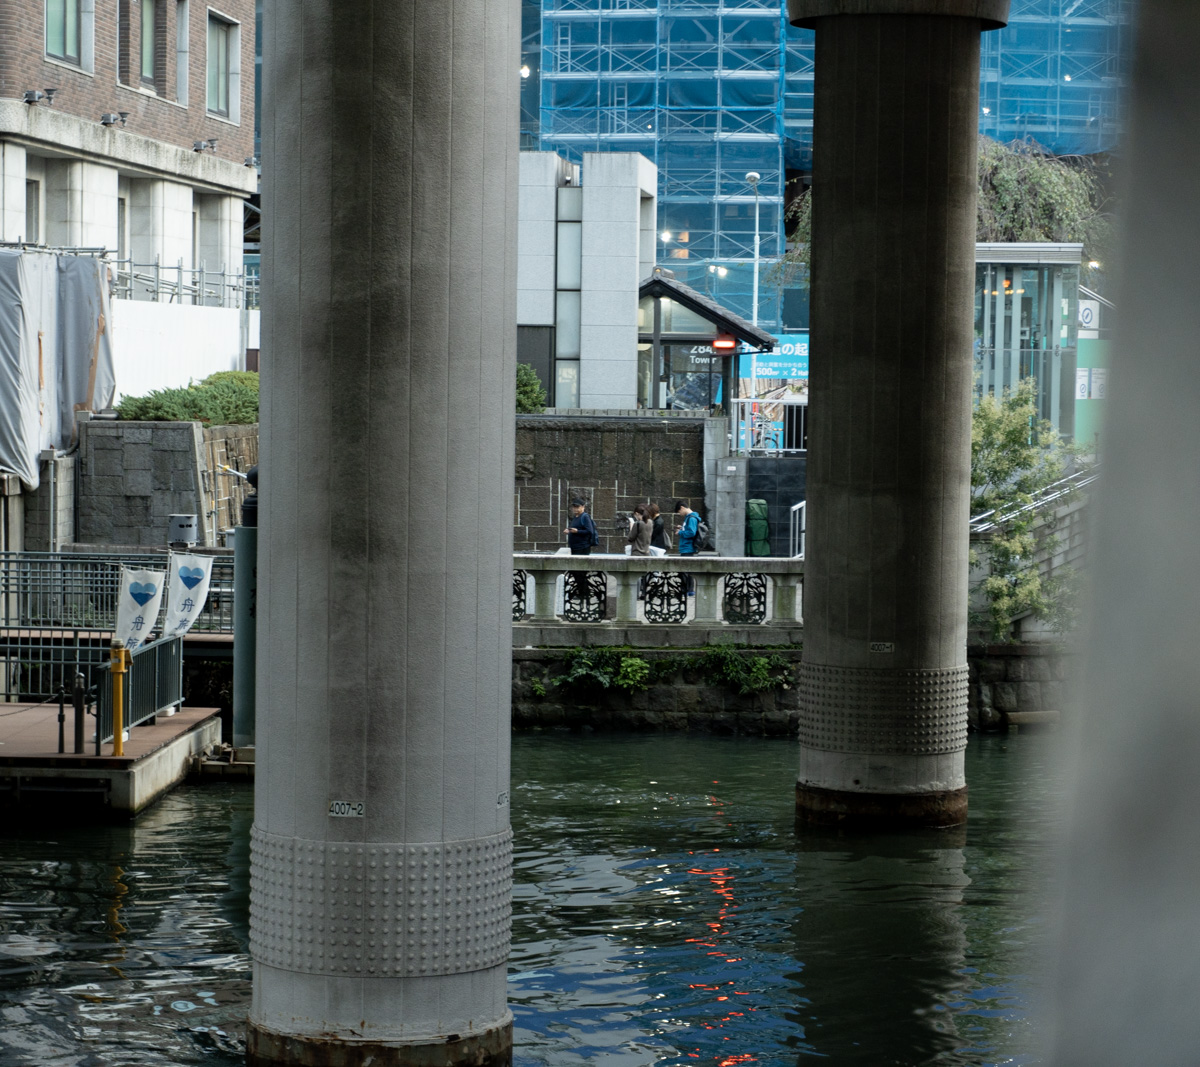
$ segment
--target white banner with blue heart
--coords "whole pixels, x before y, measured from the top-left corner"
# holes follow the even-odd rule
[[[169,592],[163,634],[167,636],[180,636],[188,632],[205,604],[208,594],[211,577],[213,557],[191,554],[172,554],[170,564]]]
[[[122,566],[116,624],[114,636],[123,641],[126,648],[132,651],[148,640],[156,622],[162,600],[166,576],[166,572],[151,570],[132,570]]]

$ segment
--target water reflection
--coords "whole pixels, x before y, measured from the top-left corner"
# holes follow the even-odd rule
[[[245,1059],[237,1035],[248,1004],[248,963],[244,955],[246,924],[244,889],[234,897],[229,876],[230,826],[246,837],[252,805],[249,788],[184,789],[167,798],[132,826],[95,826],[46,834],[35,827],[9,827],[0,858],[0,1064],[46,1067],[94,1065],[239,1064]],[[248,858],[241,859],[243,888]]]
[[[806,829],[799,843],[797,890],[804,907],[795,924],[795,957],[804,964],[797,977],[805,993],[805,1033],[812,1051],[844,1064],[905,1064],[938,1062],[965,1047],[955,1014],[947,1007],[958,998],[968,945],[962,906],[970,880],[965,870],[965,832],[941,831],[886,837],[866,836],[847,839]]]
[[[898,837],[842,837],[793,826],[794,745],[777,741],[640,736],[624,738],[535,735],[514,740],[513,818],[517,839],[510,985],[520,1065],[801,1064],[815,1058],[838,1064],[963,1065],[1034,1064],[1030,1005],[1041,995],[1027,958],[1040,933],[1041,868],[1056,810],[1052,754],[1044,737],[974,741],[967,761],[973,811],[967,831]],[[253,800],[247,787],[211,786],[177,791],[132,827],[94,827],[52,836],[11,828],[0,852],[0,1064],[7,1066],[237,1065],[250,985],[247,943],[248,842]]]

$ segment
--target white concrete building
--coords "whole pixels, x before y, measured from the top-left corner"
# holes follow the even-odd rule
[[[520,167],[517,286],[518,360],[533,365],[547,390],[549,405],[561,409],[635,409],[638,405],[638,287],[655,267],[657,167],[637,153],[585,153],[581,167],[548,152],[521,152]]]

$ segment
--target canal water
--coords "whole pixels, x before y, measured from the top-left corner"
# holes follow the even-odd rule
[[[514,916],[509,986],[520,1065],[796,1065],[819,1059],[834,1065],[1033,1065],[1036,1053],[1046,871],[1056,832],[1059,782],[1051,735],[973,738],[967,756],[972,812],[967,830],[881,836],[795,832],[792,820],[795,743],[758,739],[540,734],[513,738]],[[251,790],[241,785],[180,788],[130,827],[43,832],[8,825],[0,842],[0,1067],[111,1067],[242,1063],[241,1027],[248,1007],[250,966],[246,953]]]

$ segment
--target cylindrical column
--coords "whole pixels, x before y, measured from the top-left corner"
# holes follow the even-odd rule
[[[256,731],[255,696],[256,653],[257,639],[255,619],[257,609],[258,539],[258,526],[244,524],[237,526],[234,538],[234,661],[232,696],[233,710],[233,743],[236,748],[254,746]]]
[[[967,815],[962,753],[967,733],[966,623],[978,77],[981,26],[1003,24],[1008,0],[788,0],[791,21],[816,28],[812,344],[821,353],[812,370],[805,584],[805,654],[800,676],[801,750],[797,789],[797,816],[816,821],[886,820],[955,823]]]
[[[264,20],[264,245],[262,466],[259,563],[256,790],[250,926],[254,981],[246,1052],[249,1064],[495,1065],[511,1063],[511,1020],[505,994],[510,892],[509,763],[512,569],[511,490],[514,455],[518,5],[485,0],[267,1]]]

